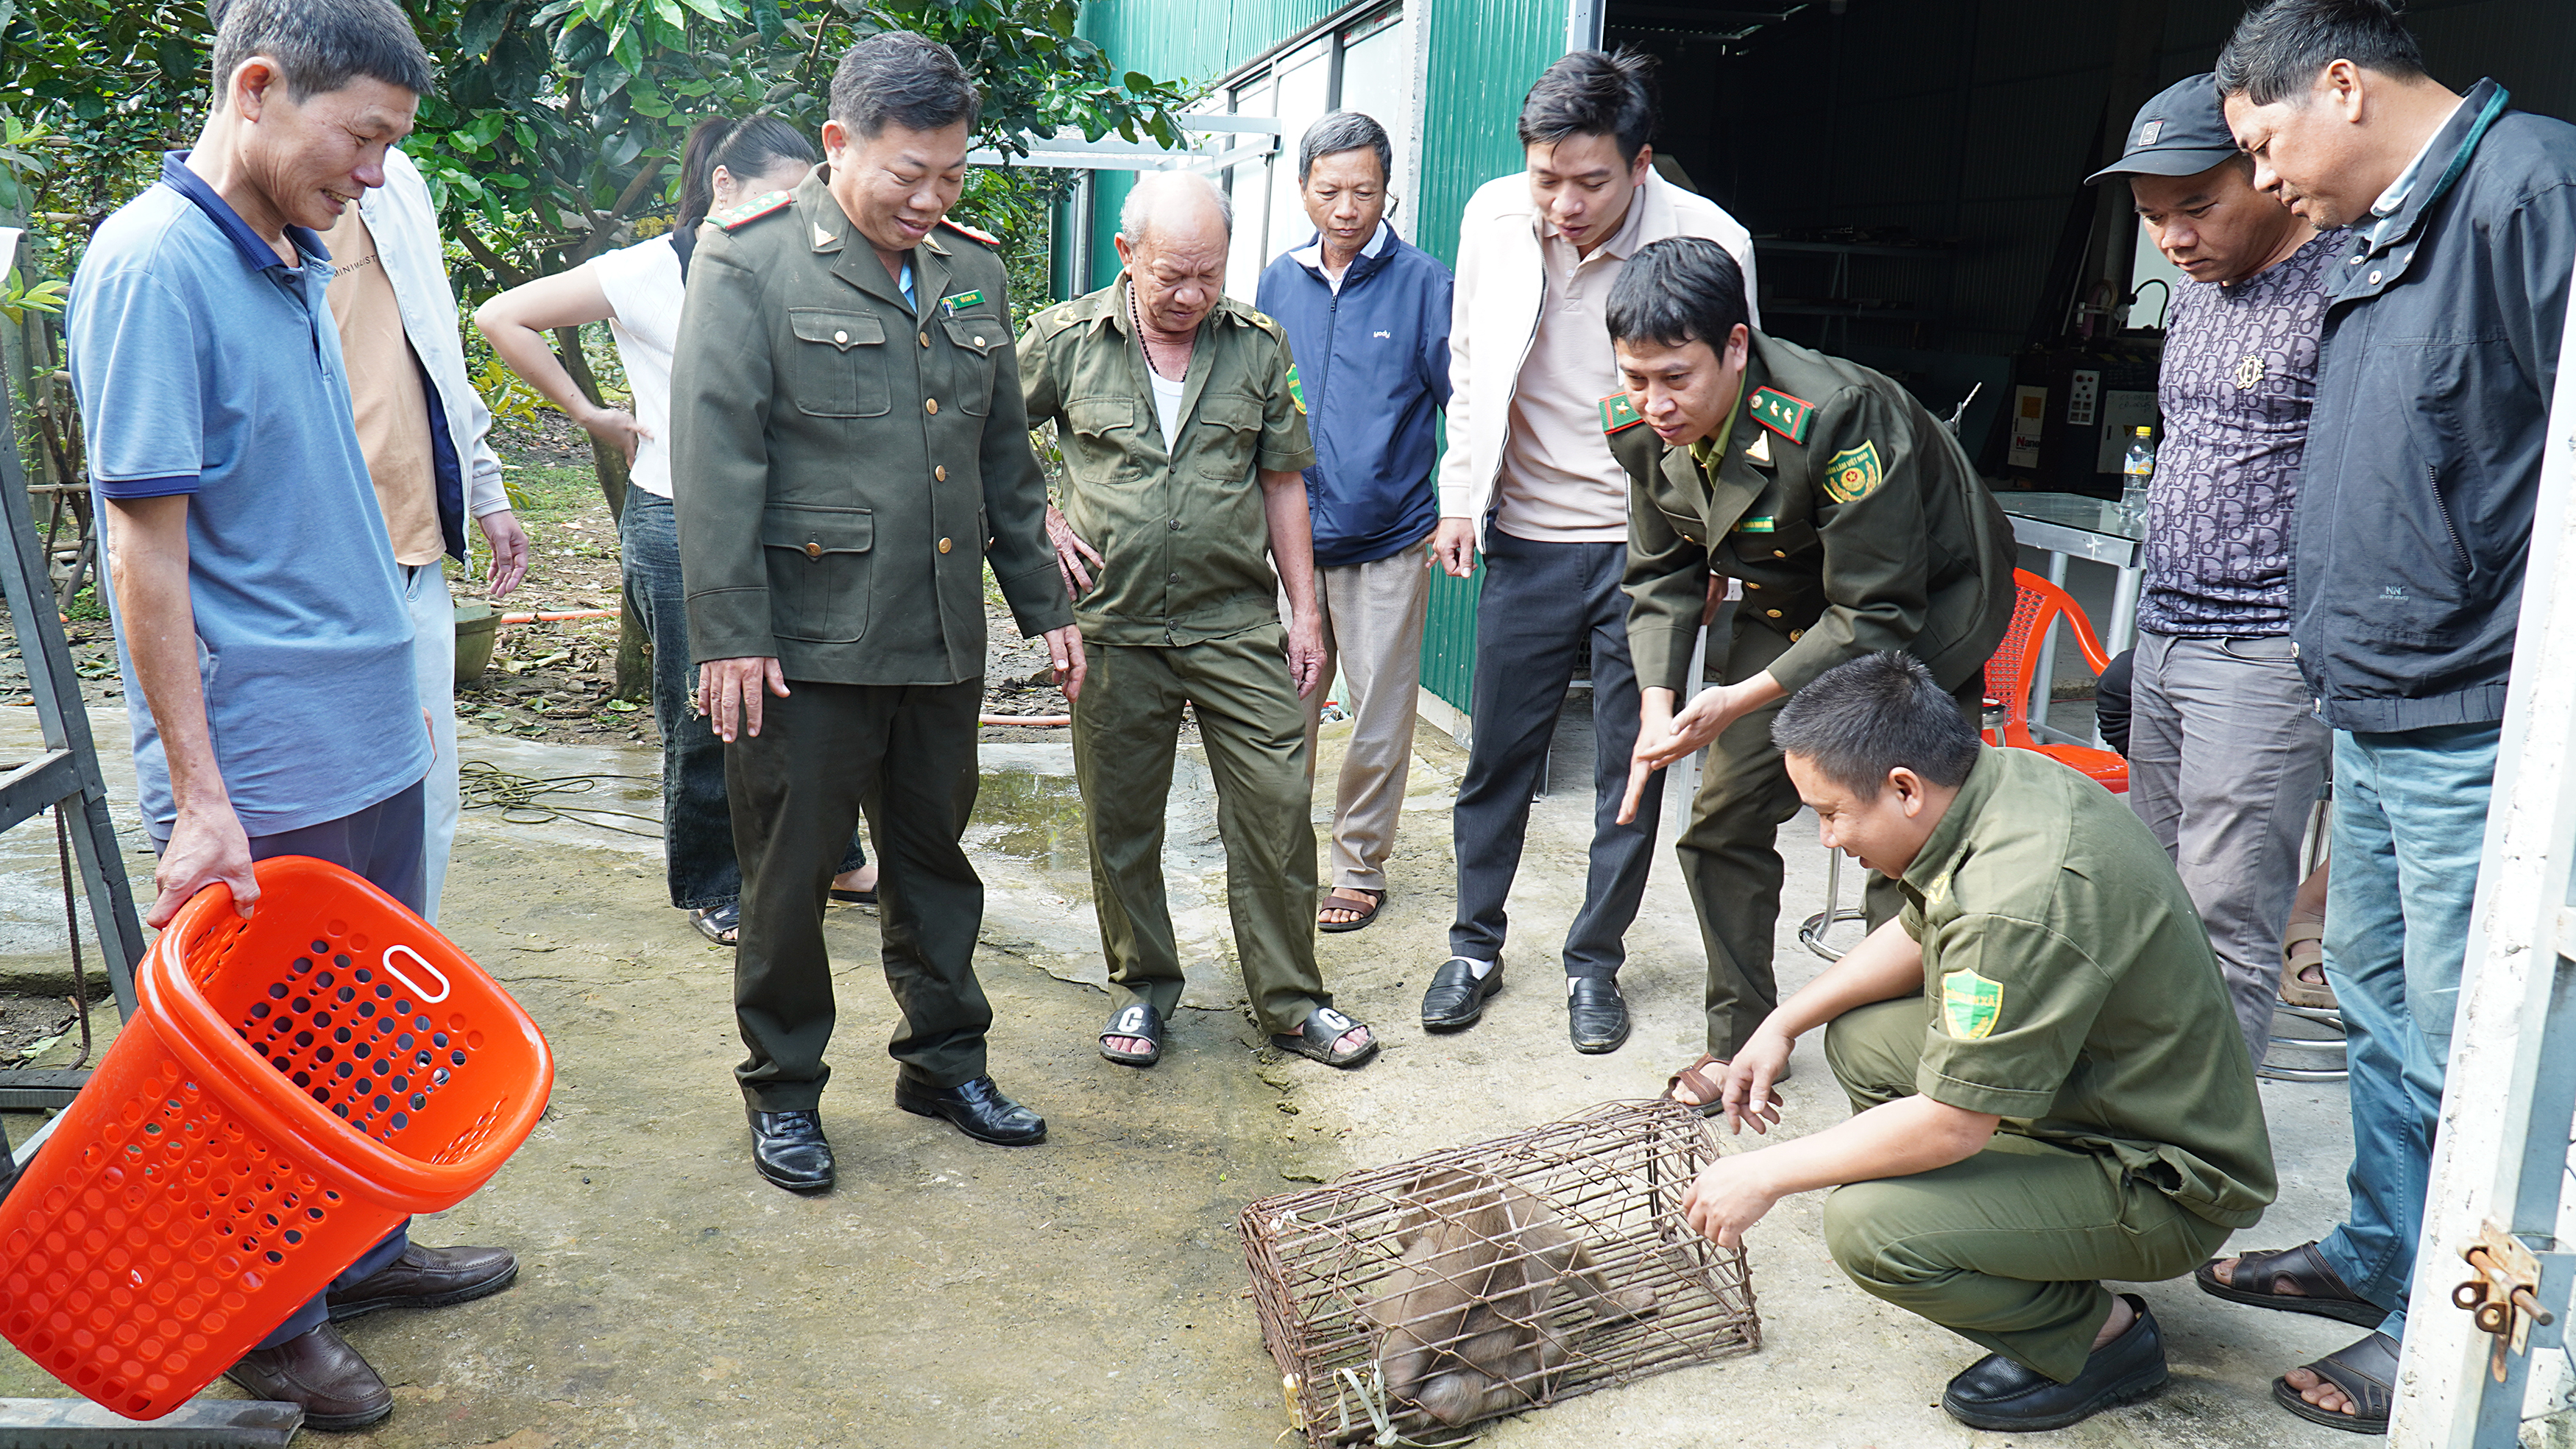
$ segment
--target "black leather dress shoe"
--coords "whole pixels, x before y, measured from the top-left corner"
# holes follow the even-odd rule
[[[896,1106],[915,1115],[943,1118],[974,1139],[1003,1146],[1032,1145],[1043,1141],[1047,1128],[1042,1116],[1002,1095],[990,1076],[975,1078],[954,1088],[941,1089],[898,1077],[895,1093]]]
[[[1950,1416],[1971,1427],[2002,1432],[2033,1432],[2067,1427],[2106,1409],[2148,1397],[2164,1387],[2168,1374],[2160,1333],[2146,1303],[2135,1295],[2123,1295],[2138,1316],[2121,1336],[2093,1351],[2077,1379],[2063,1385],[2000,1354],[1988,1356],[1950,1380],[1941,1402]]]
[[[1479,1019],[1487,1001],[1501,989],[1504,965],[1499,958],[1480,980],[1466,959],[1453,956],[1437,969],[1420,1007],[1422,1024],[1429,1031],[1452,1031],[1471,1026]]]
[[[818,1110],[765,1112],[749,1107],[748,1114],[754,1138],[753,1159],[759,1174],[771,1184],[793,1192],[810,1193],[832,1188],[836,1176],[832,1150],[820,1124]]]
[[[1628,1039],[1631,1029],[1631,1018],[1615,978],[1569,977],[1568,1011],[1570,1040],[1578,1053],[1601,1054],[1614,1051]]]

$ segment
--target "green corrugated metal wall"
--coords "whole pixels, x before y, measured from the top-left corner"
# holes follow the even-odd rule
[[[1430,24],[1416,240],[1420,246],[1454,265],[1460,213],[1475,189],[1492,178],[1520,170],[1524,159],[1514,131],[1521,100],[1537,74],[1564,52],[1567,16],[1565,0],[1430,0],[1423,11]],[[1483,576],[1481,569],[1465,581],[1434,572],[1422,650],[1422,686],[1464,715],[1471,703],[1477,600]]]
[[[1565,52],[1568,0],[1407,0],[1407,10],[1428,30],[1419,197],[1411,199],[1419,246],[1454,264],[1460,211],[1478,186],[1523,165],[1513,126],[1522,97],[1541,69]],[[1238,0],[1212,8],[1201,0],[1086,0],[1079,32],[1103,47],[1118,68],[1204,87],[1296,32],[1348,7],[1333,0]],[[1480,572],[1466,581],[1435,573],[1423,647],[1422,686],[1464,714],[1470,702]],[[1092,239],[1095,273],[1082,287],[1099,286],[1115,273],[1114,237],[1117,212],[1131,179],[1124,172],[1095,173]]]

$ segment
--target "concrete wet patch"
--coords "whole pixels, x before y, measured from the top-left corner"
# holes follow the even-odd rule
[[[1421,988],[1445,951],[1450,865],[1447,804],[1464,756],[1426,728],[1381,920],[1318,945],[1341,1007],[1375,1023],[1388,1049],[1355,1074],[1272,1056],[1239,1010],[1203,761],[1183,755],[1165,855],[1192,981],[1163,1066],[1143,1073],[1100,1061],[1094,1039],[1108,1012],[1068,748],[1058,741],[987,747],[971,844],[989,889],[979,971],[996,1008],[992,1066],[1003,1087],[1049,1116],[1047,1145],[996,1150],[893,1108],[883,1043],[895,1026],[868,912],[836,908],[829,921],[840,1010],[824,1114],[842,1165],[838,1190],[809,1200],[771,1190],[749,1171],[730,1007],[730,961],[668,906],[657,846],[563,822],[514,828],[470,810],[445,904],[446,929],[529,1007],[556,1046],[560,1077],[545,1123],[485,1190],[415,1230],[424,1243],[504,1242],[522,1253],[521,1281],[481,1304],[358,1320],[346,1332],[396,1386],[397,1414],[351,1443],[393,1446],[1274,1444],[1288,1423],[1248,1302],[1233,1219],[1247,1201],[1292,1186],[1651,1093],[1698,1048],[1698,935],[1668,852],[1661,851],[1623,976],[1639,1028],[1621,1053],[1583,1058],[1567,1047],[1554,949],[1580,899],[1592,808],[1580,697],[1560,739],[1552,790],[1534,809],[1503,993],[1474,1031],[1428,1038],[1413,1019]],[[1976,1349],[1850,1288],[1823,1251],[1813,1195],[1784,1201],[1751,1238],[1766,1344],[1760,1354],[1588,1396],[1495,1426],[1490,1442],[1518,1446],[1799,1444],[1851,1449],[2020,1442],[1958,1429],[1932,1403]],[[2067,1446],[2342,1445],[2346,1436],[2292,1421],[2267,1402],[2270,1376],[2358,1336],[2337,1324],[2221,1306],[2180,1281],[2143,1288],[2164,1323],[2177,1381],[2163,1397],[2049,1438]],[[2277,1247],[2315,1235],[2341,1206],[2341,1086],[2266,1084],[2285,1196],[2242,1245]],[[529,776],[651,774],[651,752],[469,738],[460,753]],[[1821,967],[1790,934],[1823,897],[1823,859],[1805,820],[1784,828],[1783,986]],[[1789,1131],[1830,1126],[1846,1111],[1812,1041],[1797,1055]],[[64,1392],[16,1353],[0,1353],[0,1396]],[[40,861],[0,854],[0,880],[55,890],[49,838]],[[1318,793],[1327,809],[1340,741],[1328,730]],[[620,807],[657,812],[658,791],[620,787]]]

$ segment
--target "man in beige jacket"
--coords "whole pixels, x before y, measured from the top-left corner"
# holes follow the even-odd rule
[[[1605,404],[1625,396],[1601,311],[1624,260],[1650,241],[1683,234],[1710,238],[1737,258],[1752,298],[1753,259],[1747,230],[1717,205],[1665,181],[1653,168],[1654,107],[1645,57],[1584,50],[1559,59],[1530,88],[1518,123],[1528,169],[1483,185],[1462,216],[1452,328],[1447,447],[1440,469],[1435,561],[1456,578],[1470,576],[1480,551],[1488,564],[1478,607],[1470,760],[1453,815],[1459,895],[1448,959],[1436,968],[1421,1011],[1428,1030],[1471,1026],[1500,985],[1507,898],[1519,861],[1530,802],[1574,668],[1588,647],[1595,736],[1596,821],[1585,898],[1564,945],[1570,1037],[1578,1052],[1610,1052],[1626,1041],[1630,1020],[1615,979],[1649,870],[1661,780],[1651,783],[1634,824],[1617,823],[1639,720],[1639,689],[1626,642],[1627,479],[1605,438]]]

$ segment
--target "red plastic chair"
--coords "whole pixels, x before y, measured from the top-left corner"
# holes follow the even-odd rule
[[[2051,624],[2061,618],[2089,666],[2098,677],[2111,663],[2081,607],[2058,586],[2028,571],[2015,569],[2017,598],[2011,627],[1986,666],[1987,690],[2001,701],[2003,717],[2000,727],[1986,731],[1988,743],[2041,753],[2068,765],[2115,793],[2125,793],[2128,788],[2127,761],[2115,751],[2041,742],[2030,732],[2029,711],[2033,680],[2042,642]]]

